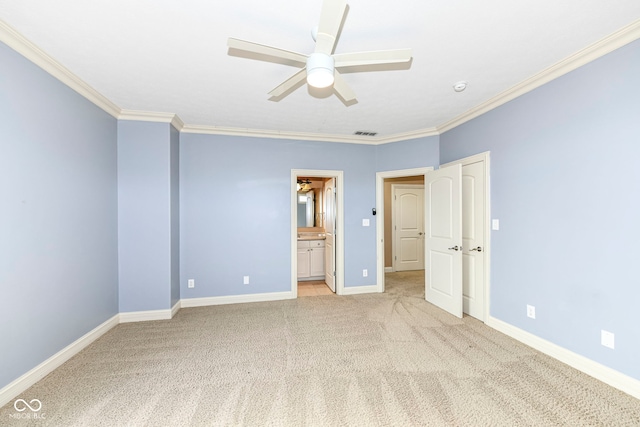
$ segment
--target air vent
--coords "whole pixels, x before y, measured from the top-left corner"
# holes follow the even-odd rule
[[[363,131],[357,131],[353,133],[355,134],[353,135],[364,136],[370,136],[372,137],[377,135],[377,132]]]

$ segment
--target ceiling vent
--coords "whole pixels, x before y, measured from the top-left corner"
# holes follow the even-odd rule
[[[355,134],[353,135],[364,136],[370,136],[372,137],[377,135],[377,132],[363,131],[357,131],[353,133]]]

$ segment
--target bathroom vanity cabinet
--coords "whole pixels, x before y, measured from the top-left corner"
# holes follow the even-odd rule
[[[324,280],[325,270],[325,240],[299,240],[297,243],[297,276],[299,280]]]

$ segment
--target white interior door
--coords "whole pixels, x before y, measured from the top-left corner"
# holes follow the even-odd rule
[[[424,186],[420,185],[404,186],[399,186],[393,185],[393,202],[394,210],[393,214],[394,240],[394,271],[424,270]]]
[[[452,314],[462,318],[463,310],[462,283],[462,209],[461,166],[457,164],[427,173],[425,177],[426,195],[426,238],[425,242],[426,254],[425,265],[426,269],[425,296],[426,300]]]
[[[484,161],[462,165],[462,230],[463,236],[462,241],[463,249],[463,312],[484,321],[484,311],[485,303],[484,299],[485,255],[485,226],[486,222],[485,215],[485,170]]]
[[[333,292],[336,292],[335,279],[336,263],[335,239],[336,221],[336,193],[335,178],[332,178],[325,183],[324,190],[325,214],[325,233],[326,237],[325,244],[325,282]]]

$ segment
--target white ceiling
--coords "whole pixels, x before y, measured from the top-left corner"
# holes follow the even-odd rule
[[[335,53],[402,48],[413,49],[413,60],[410,69],[347,74],[343,76],[357,95],[358,103],[347,108],[336,96],[313,97],[305,85],[279,102],[268,101],[268,92],[296,72],[296,68],[229,55],[226,43],[229,36],[308,54],[315,48],[309,31],[318,23],[322,0],[245,0],[223,1],[197,0],[0,0],[0,19],[122,109],[177,114],[184,123],[211,128],[303,134],[350,138],[355,131],[378,131],[378,138],[433,132],[559,62],[627,26],[640,23],[640,0],[394,0],[348,0],[350,8]],[[468,82],[467,90],[457,94],[451,86],[462,79]]]

